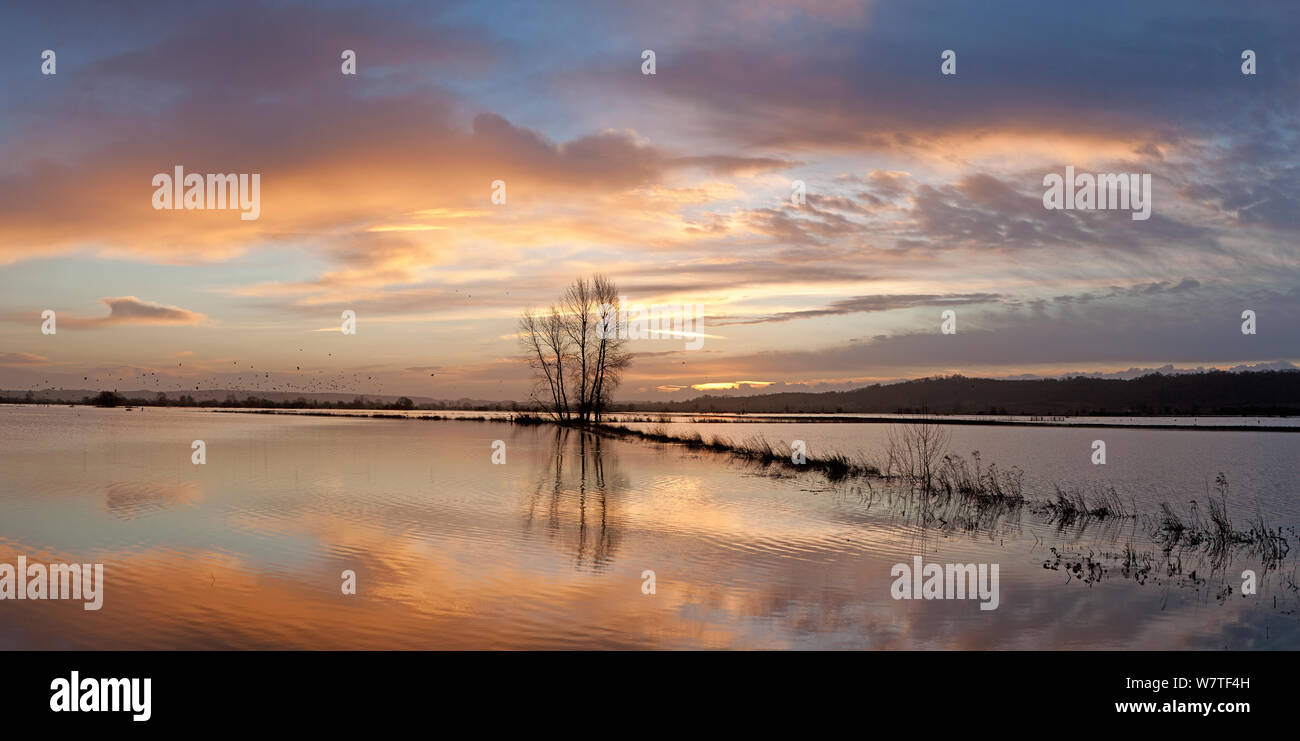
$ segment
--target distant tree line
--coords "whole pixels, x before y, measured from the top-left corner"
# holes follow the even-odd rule
[[[364,396],[356,396],[350,401],[336,401],[309,399],[301,396],[291,400],[275,400],[249,395],[240,398],[231,392],[224,400],[210,399],[198,399],[186,393],[173,398],[163,391],[151,397],[127,397],[112,391],[102,391],[94,396],[85,396],[78,402],[37,398],[30,390],[22,397],[0,397],[0,403],[43,404],[64,405],[74,403],[90,406],[106,407],[145,406],[225,408],[322,409],[391,410],[395,411],[416,410],[528,411],[533,410],[532,406],[512,401],[484,404],[460,404],[444,401],[432,403],[418,404],[408,397],[403,396],[392,402],[368,399]]]
[[[584,407],[589,417],[609,411],[758,413],[767,414],[799,413],[1006,414],[1037,416],[1285,416],[1300,414],[1300,371],[1216,372],[1172,375],[1152,374],[1129,380],[1079,377],[1037,380],[996,380],[953,376],[870,386],[849,391],[813,393],[782,393],[747,396],[705,396],[678,402],[638,402],[614,404],[608,399],[609,387],[572,395],[567,390],[574,387],[567,363],[572,362],[570,351],[562,350],[561,366],[570,378],[564,397],[552,396],[549,384],[542,382],[543,401],[476,403],[451,401],[417,404],[406,396],[389,402],[356,395],[350,402],[300,398],[277,401],[251,395],[199,400],[187,393],[173,398],[162,392],[147,398],[128,398],[109,390],[77,401],[40,399],[31,390],[20,396],[0,396],[0,403],[81,404],[99,406],[161,406],[243,408],[510,411],[543,411],[562,418],[567,400],[570,418],[577,418]],[[580,394],[588,401],[574,403]],[[555,414],[557,400],[561,414]]]

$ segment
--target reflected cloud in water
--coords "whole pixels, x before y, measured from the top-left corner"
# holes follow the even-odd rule
[[[576,430],[476,422],[272,417],[156,409],[146,426],[115,410],[71,415],[69,409],[4,409],[0,430],[0,561],[28,558],[105,563],[105,608],[93,614],[62,602],[1,604],[0,647],[13,648],[983,648],[1297,648],[1293,556],[1279,569],[1261,571],[1259,599],[1218,595],[1250,563],[1240,558],[1216,568],[1188,548],[1163,554],[1134,521],[1055,523],[1016,507],[972,508],[956,500],[919,499],[876,481],[829,482],[817,475],[784,474],[677,446],[607,439]],[[890,566],[915,555],[932,562],[1000,563],[1002,596],[1000,609],[984,613],[971,601],[897,601],[889,598]],[[1087,584],[1063,569],[1044,568],[1054,549],[1070,561],[1093,556],[1107,568],[1103,578]],[[1122,562],[1128,544],[1157,555],[1144,584]],[[208,442],[209,464],[190,465],[189,441],[200,436]],[[340,593],[342,571],[356,571],[357,595]],[[508,464],[490,463],[495,439],[507,442]],[[656,571],[656,594],[642,594],[641,572]],[[39,447],[13,430],[43,430]],[[1181,559],[1181,573],[1165,573],[1170,559]]]

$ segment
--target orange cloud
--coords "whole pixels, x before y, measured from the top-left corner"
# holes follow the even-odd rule
[[[734,390],[742,388],[764,388],[775,384],[777,382],[755,381],[737,381],[733,382],[714,382],[690,385],[692,389],[699,391],[722,390]]]

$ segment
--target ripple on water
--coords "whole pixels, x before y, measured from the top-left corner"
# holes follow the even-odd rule
[[[547,428],[484,423],[253,416],[159,409],[131,419],[37,408],[0,416],[0,461],[0,555],[104,561],[108,583],[105,611],[90,617],[76,605],[26,604],[0,632],[0,646],[119,648],[1000,648],[1300,646],[1294,618],[1239,599],[1217,600],[1214,580],[1191,590],[1166,582],[1139,586],[1111,561],[1107,579],[1088,585],[1042,566],[1051,547],[1087,555],[1147,544],[1135,529],[1102,525],[1064,531],[1028,515],[970,522],[956,509],[920,510],[915,502],[876,488],[867,494],[808,474],[774,476],[722,456]],[[894,601],[889,595],[890,567],[918,555],[928,562],[999,563],[1004,601],[994,614],[967,603]],[[191,465],[189,441],[202,435],[209,445],[206,466]],[[509,464],[492,466],[489,445],[495,438],[508,441]],[[1288,595],[1278,571],[1262,586],[1268,600]],[[340,575],[347,569],[357,574],[357,595],[342,595]],[[655,594],[643,593],[646,570],[655,571]],[[838,434],[855,434],[852,425],[833,425]]]

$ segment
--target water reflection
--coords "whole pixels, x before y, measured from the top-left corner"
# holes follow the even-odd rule
[[[542,527],[552,541],[563,543],[573,552],[575,567],[597,573],[607,570],[613,562],[619,539],[618,529],[611,526],[610,506],[628,486],[626,476],[619,471],[612,453],[607,453],[601,437],[588,432],[557,427],[548,432],[544,427],[539,437],[548,438],[550,454],[538,469],[524,520],[524,532],[530,532]],[[607,456],[613,473],[607,476]]]
[[[77,604],[46,602],[0,603],[0,647],[7,648],[992,648],[1298,648],[1294,553],[1272,570],[1242,549],[1218,565],[1185,536],[1171,544],[1149,538],[1145,520],[1076,517],[1069,522],[1005,502],[981,505],[958,497],[926,496],[870,479],[844,482],[745,465],[710,452],[602,438],[574,430],[474,422],[271,417],[176,410],[151,410],[147,423],[119,410],[11,409],[0,411],[0,563],[27,558],[105,564],[105,609],[88,614]],[[1001,564],[1002,605],[992,613],[958,602],[895,601],[889,597],[890,566],[918,555],[929,561]],[[1223,590],[1252,566],[1260,572],[1257,600]],[[200,437],[208,442],[208,465],[191,465],[189,442]],[[657,573],[657,594],[642,594],[640,574],[647,568]],[[358,595],[340,593],[343,570],[357,572]],[[508,464],[491,464],[492,442],[507,442]]]

